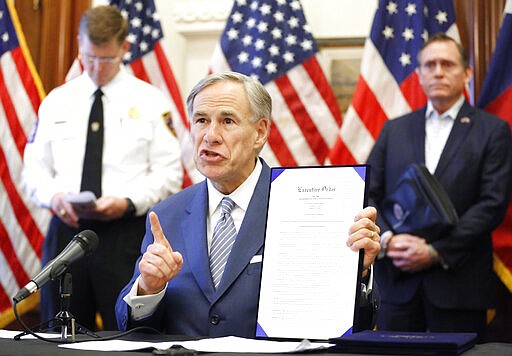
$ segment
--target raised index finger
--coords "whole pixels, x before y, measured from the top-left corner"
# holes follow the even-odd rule
[[[172,251],[172,247],[171,247],[169,242],[166,238],[161,227],[157,214],[154,212],[149,212],[149,217],[151,228],[152,233],[154,237],[154,242],[162,245],[168,248]]]

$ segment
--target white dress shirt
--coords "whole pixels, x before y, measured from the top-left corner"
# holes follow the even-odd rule
[[[100,88],[103,92],[104,124],[104,136],[102,178],[102,195],[107,196],[126,197],[132,200],[136,208],[136,215],[143,215],[152,206],[169,195],[181,189],[183,175],[179,143],[166,125],[164,116],[171,111],[171,104],[158,89],[136,78],[121,68],[120,72],[107,84]],[[23,180],[25,188],[31,199],[41,207],[50,208],[52,198],[57,192],[78,193],[80,189],[89,115],[94,97],[94,92],[97,88],[86,72],[78,77],[51,91],[40,106],[38,122],[25,149],[24,158]]]
[[[425,137],[425,164],[430,173],[434,174],[436,168],[443,150],[452,128],[456,117],[460,109],[464,102],[464,96],[461,96],[453,106],[442,114],[440,116],[430,101],[428,101],[426,110]]]

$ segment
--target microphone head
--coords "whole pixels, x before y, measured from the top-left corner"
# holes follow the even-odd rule
[[[73,237],[73,240],[77,241],[82,247],[85,252],[85,254],[89,254],[90,253],[96,249],[99,243],[99,239],[97,235],[94,231],[90,230],[84,230]]]

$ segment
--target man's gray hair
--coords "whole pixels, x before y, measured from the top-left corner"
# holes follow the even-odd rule
[[[251,109],[253,116],[250,121],[255,122],[262,118],[270,121],[272,110],[272,101],[270,95],[261,83],[257,80],[253,78],[237,72],[219,72],[207,76],[197,83],[191,91],[186,101],[189,118],[192,119],[194,101],[197,94],[207,87],[223,81],[231,81],[243,84]]]

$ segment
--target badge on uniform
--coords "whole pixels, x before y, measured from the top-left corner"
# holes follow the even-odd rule
[[[177,137],[175,129],[173,124],[172,115],[170,111],[168,111],[162,114],[162,116],[163,120],[169,130],[173,136]]]
[[[133,107],[129,109],[128,114],[128,118],[133,119],[138,119],[140,118],[140,114],[139,110],[135,107]]]

